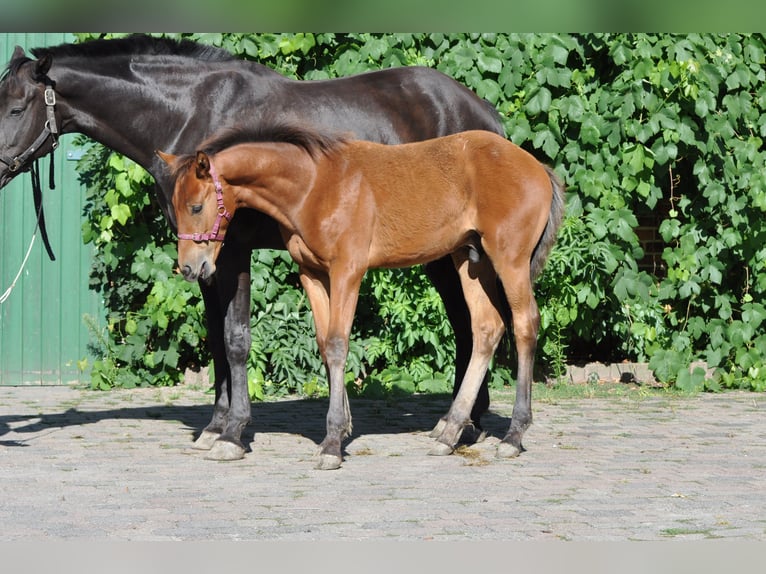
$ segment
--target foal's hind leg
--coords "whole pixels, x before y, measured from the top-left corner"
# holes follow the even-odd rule
[[[484,258],[479,263],[470,263],[466,249],[452,255],[461,280],[466,301],[470,312],[473,343],[471,357],[462,383],[445,418],[445,422],[436,444],[428,454],[440,455],[451,454],[465,426],[470,423],[470,415],[486,373],[491,359],[504,331],[504,324],[496,305],[498,294],[496,288],[495,273],[488,259]]]
[[[497,453],[499,457],[511,458],[519,455],[524,449],[522,445],[523,434],[532,422],[531,397],[531,386],[533,378],[533,366],[540,320],[539,311],[534,296],[528,265],[522,265],[515,267],[497,268],[511,306],[514,335],[518,358],[516,396],[509,430],[498,447]]]

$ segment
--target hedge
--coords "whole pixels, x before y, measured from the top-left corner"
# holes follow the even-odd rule
[[[542,374],[560,378],[566,362],[646,360],[659,380],[688,390],[738,388],[766,391],[766,336],[764,332],[766,276],[766,169],[763,139],[766,134],[765,41],[761,34],[427,34],[192,34],[183,36],[220,46],[243,58],[255,59],[288,76],[303,79],[332,78],[391,66],[422,65],[434,67],[462,82],[495,105],[503,118],[508,137],[554,167],[568,187],[566,216],[556,246],[536,289],[543,317],[538,358]],[[93,338],[100,350],[92,371],[93,387],[175,384],[186,370],[209,363],[200,291],[174,274],[175,244],[154,200],[151,177],[127,159],[94,145],[80,167],[90,191],[83,241],[97,245],[100,255],[91,273],[91,285],[103,292],[109,313],[107,331]],[[438,296],[419,269],[370,272],[363,287],[347,375],[350,390],[444,391],[451,387],[454,342]],[[313,338],[311,316],[291,262],[285,253],[264,250],[253,254],[253,347],[248,364],[253,397],[290,392],[313,394],[326,385]],[[501,355],[494,366],[493,385],[508,383],[512,361]],[[695,361],[705,361],[713,376],[688,366]],[[640,232],[656,229],[657,238],[638,237]],[[97,35],[79,34],[80,42]]]

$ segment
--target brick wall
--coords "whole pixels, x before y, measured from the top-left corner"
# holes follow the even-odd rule
[[[670,207],[670,201],[662,199],[654,209],[637,215],[638,225],[636,232],[641,246],[644,252],[644,256],[638,263],[639,269],[660,277],[665,276],[666,266],[662,258],[662,254],[665,244],[659,232],[659,227],[662,221],[667,218]]]

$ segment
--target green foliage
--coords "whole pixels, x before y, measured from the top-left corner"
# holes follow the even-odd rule
[[[83,241],[96,245],[99,253],[91,269],[90,286],[102,294],[108,312],[108,338],[96,337],[97,355],[101,357],[92,367],[91,381],[93,388],[126,387],[175,384],[180,380],[184,369],[209,361],[200,351],[206,334],[203,308],[198,287],[188,285],[174,270],[177,255],[175,242],[155,200],[152,178],[135,163],[100,146],[93,146],[79,164],[81,177],[88,187],[83,228]]]
[[[555,375],[566,360],[648,360],[658,379],[688,390],[731,388],[766,390],[766,307],[766,184],[765,43],[762,35],[568,34],[197,34],[189,37],[223,47],[241,57],[257,60],[290,77],[322,80],[397,65],[430,65],[457,79],[491,102],[502,115],[509,138],[555,168],[568,187],[566,216],[556,246],[536,288],[542,316],[539,361]],[[101,289],[110,312],[106,366],[93,369],[97,386],[124,384],[173,384],[185,367],[209,362],[204,345],[205,331],[198,289],[181,281],[173,272],[175,246],[156,204],[148,175],[128,161],[95,146],[82,171],[93,187],[83,238],[99,247],[100,257],[93,270],[92,284]],[[450,389],[454,343],[438,297],[419,269],[370,273],[363,286],[347,375],[349,389],[357,393]],[[311,314],[287,255],[263,251],[253,255],[253,350],[248,364],[251,393],[257,398],[286,392],[321,393],[326,385],[314,341]],[[660,269],[647,267],[637,229],[646,219],[656,222],[663,246]],[[506,363],[496,364],[494,385],[509,381]],[[701,368],[689,369],[693,361],[705,361],[714,374],[710,380]]]

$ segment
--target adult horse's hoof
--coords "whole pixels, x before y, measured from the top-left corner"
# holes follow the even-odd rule
[[[193,442],[192,448],[199,450],[204,450],[208,451],[212,449],[220,434],[205,430],[203,430],[199,437]]]
[[[486,431],[471,423],[470,423],[464,427],[459,441],[464,444],[476,444],[485,440],[487,435]]]
[[[498,445],[496,454],[497,458],[513,458],[518,457],[522,450],[518,447],[506,442],[500,442]]]
[[[208,460],[225,461],[231,461],[243,459],[246,451],[242,446],[236,444],[225,440],[217,440],[204,458]]]
[[[340,468],[342,460],[340,456],[329,454],[320,454],[318,461],[315,468],[319,470],[334,470]]]
[[[446,426],[446,420],[443,418],[438,421],[436,425],[433,429],[429,434],[429,438],[438,438]]]
[[[441,442],[436,442],[434,446],[429,450],[428,455],[435,456],[445,456],[450,455],[454,452],[454,448],[448,445]]]

